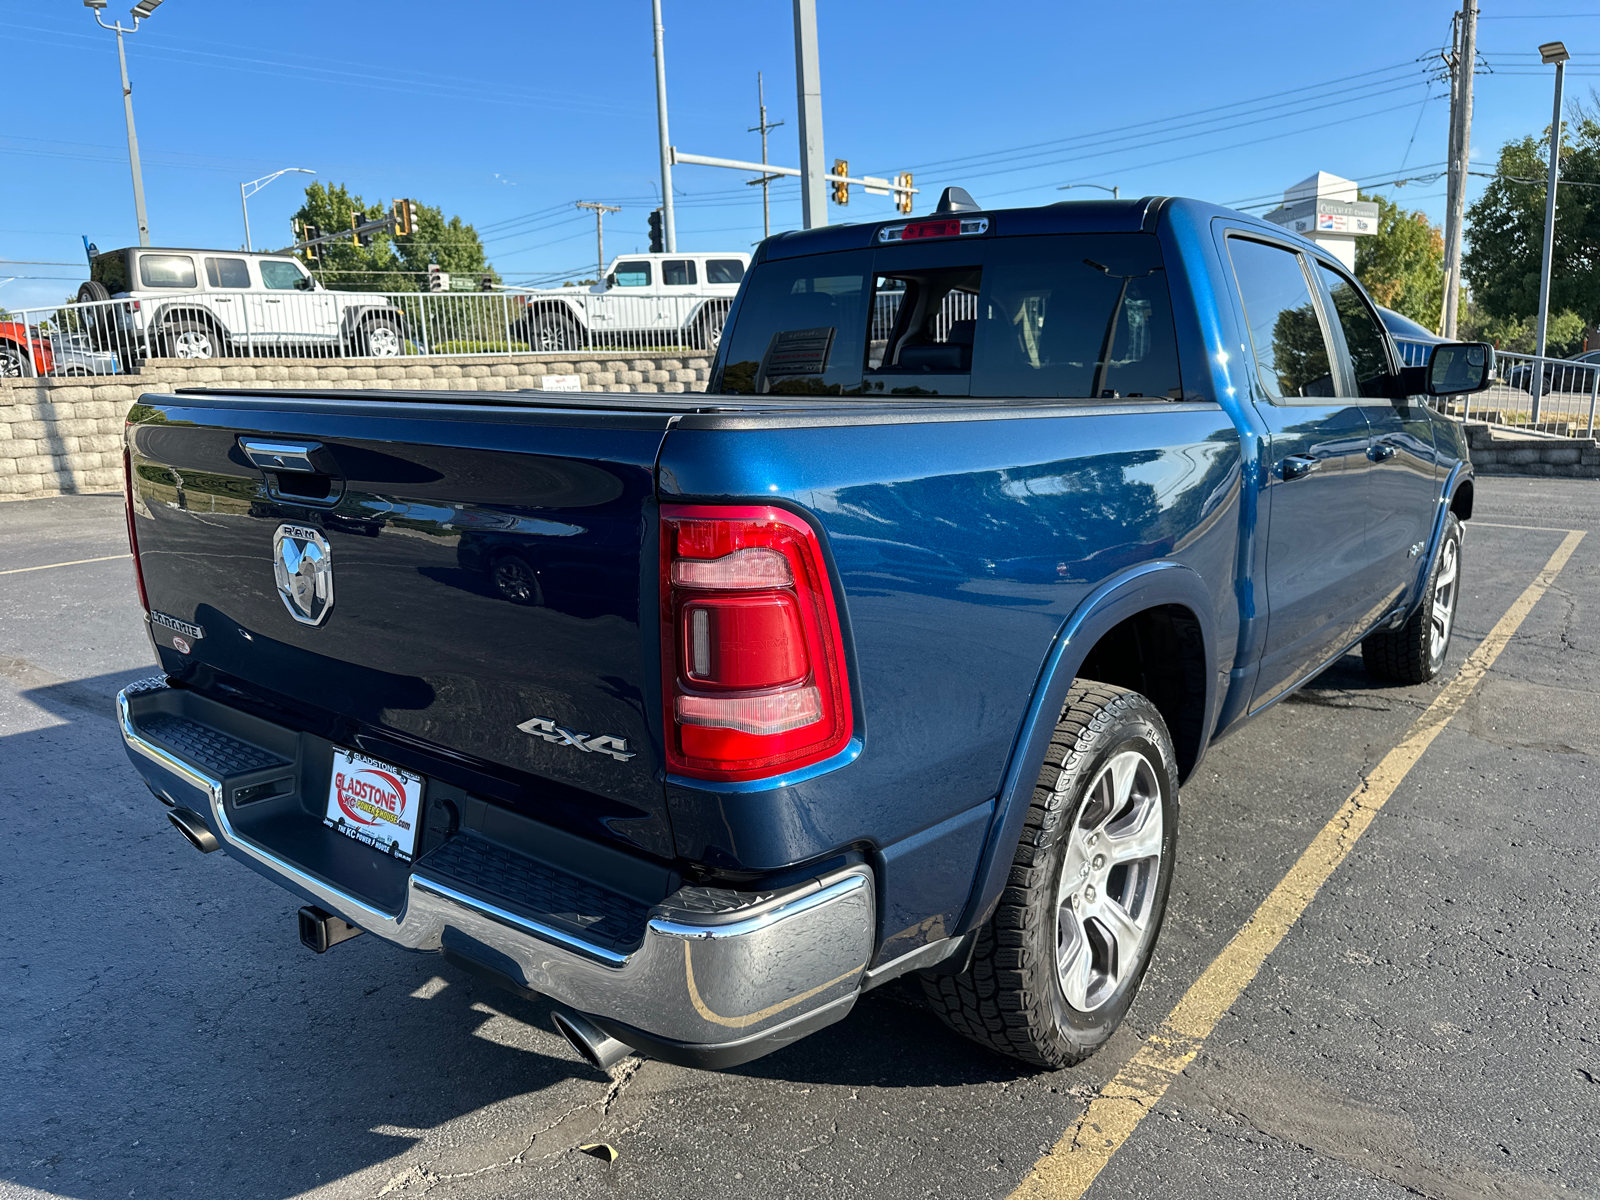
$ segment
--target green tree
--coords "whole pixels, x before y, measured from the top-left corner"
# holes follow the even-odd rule
[[[429,263],[436,263],[445,271],[475,278],[478,273],[496,274],[488,263],[475,229],[455,215],[446,220],[440,207],[417,204],[416,230],[396,239],[383,232],[373,233],[371,246],[357,247],[347,237],[321,246],[321,264],[314,269],[319,280],[328,288],[377,291],[417,291],[425,289]],[[380,204],[368,205],[361,196],[351,194],[344,185],[327,185],[315,181],[306,187],[306,199],[294,217],[326,234],[350,229],[352,213],[364,220],[380,219],[393,209]]]
[[[1471,246],[1463,260],[1464,272],[1473,289],[1474,299],[1488,317],[1502,322],[1519,322],[1537,313],[1546,192],[1548,134],[1543,140],[1529,136],[1503,145],[1495,175],[1468,213]],[[1550,300],[1551,312],[1570,310],[1592,325],[1600,314],[1600,186],[1560,188],[1553,249]],[[1580,109],[1567,124],[1560,159],[1561,178],[1584,183],[1600,183],[1600,122],[1593,113]]]
[[[1441,315],[1444,281],[1444,249],[1441,229],[1432,225],[1422,211],[1408,211],[1381,195],[1361,195],[1361,199],[1376,202],[1380,209],[1376,234],[1357,239],[1356,276],[1376,302],[1435,330]]]

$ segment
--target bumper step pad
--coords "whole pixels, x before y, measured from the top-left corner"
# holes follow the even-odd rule
[[[508,908],[545,923],[567,929],[585,940],[618,953],[628,953],[643,941],[649,907],[643,903],[578,878],[491,841],[462,832],[417,862],[418,873],[453,885],[467,892],[503,902]]]
[[[144,736],[160,744],[181,758],[203,768],[216,777],[221,778],[276,766],[289,766],[288,761],[275,754],[189,719],[164,713],[154,713],[137,722],[138,731]]]

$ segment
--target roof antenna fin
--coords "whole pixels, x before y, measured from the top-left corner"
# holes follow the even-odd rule
[[[952,186],[944,189],[935,209],[936,213],[975,211],[981,211],[981,207],[964,188]]]

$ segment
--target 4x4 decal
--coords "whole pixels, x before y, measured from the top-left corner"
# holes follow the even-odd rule
[[[625,739],[603,734],[592,736],[585,733],[578,733],[557,725],[552,720],[544,718],[533,718],[516,726],[521,731],[559,745],[570,745],[586,753],[592,752],[609,756],[624,763],[636,755],[629,751]]]

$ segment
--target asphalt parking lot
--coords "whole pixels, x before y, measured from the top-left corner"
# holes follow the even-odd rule
[[[1005,1197],[1017,1190],[1218,956],[1320,832],[1450,682],[1394,688],[1370,683],[1354,655],[1217,747],[1184,790],[1178,869],[1158,959],[1128,1022],[1101,1054],[1075,1069],[1043,1074],[991,1055],[950,1034],[901,986],[869,994],[847,1020],[780,1053],[719,1075],[632,1058],[602,1077],[550,1030],[548,1006],[503,994],[437,961],[362,937],[318,958],[296,941],[293,898],[222,855],[199,856],[176,834],[126,761],[110,713],[116,689],[152,669],[124,544],[120,497],[92,496],[0,504],[0,980],[0,1197],[446,1197]],[[1087,1197],[1547,1198],[1600,1195],[1599,867],[1594,846],[1600,787],[1600,595],[1600,482],[1482,479],[1467,537],[1454,673],[1577,529],[1586,533],[1503,650],[1158,1102],[1104,1164]],[[614,1163],[578,1149],[596,1142],[616,1148]],[[1034,1194],[1076,1196],[1035,1176]]]

